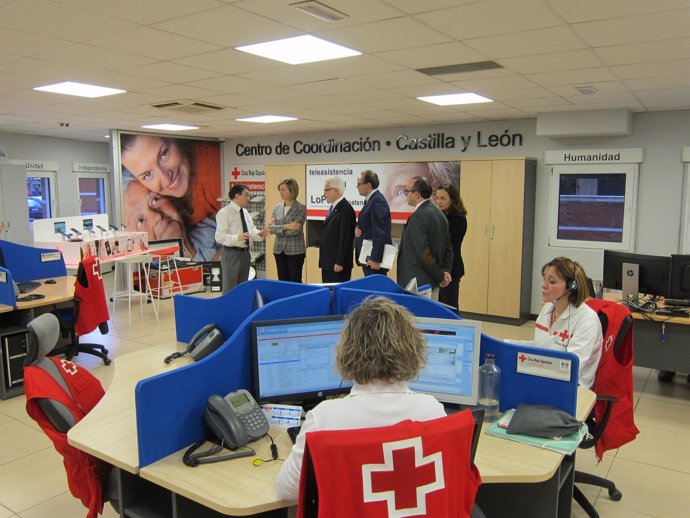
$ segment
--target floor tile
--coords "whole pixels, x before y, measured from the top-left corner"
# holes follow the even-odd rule
[[[621,501],[615,503],[615,505],[637,513],[662,518],[687,518],[690,507],[688,493],[690,486],[690,473],[681,473],[672,469],[662,468],[624,459],[619,455],[613,464],[610,475],[623,493],[623,497]]]
[[[48,517],[53,518],[80,518],[86,515],[87,511],[79,499],[76,498],[68,491],[55,497],[45,501],[20,513],[20,518],[44,518]],[[119,516],[115,511],[110,504],[105,504],[101,518],[115,518]]]
[[[635,409],[635,421],[638,426],[644,426],[678,433],[687,435],[690,442],[690,412],[686,405],[678,402],[658,399],[642,395]]]
[[[6,464],[0,466],[0,502],[4,506],[18,514],[56,496],[68,490],[66,476],[61,456],[55,450],[51,447]]]
[[[658,467],[663,467],[685,473],[690,477],[690,447],[688,447],[690,436],[687,432],[683,433],[672,432],[638,425],[640,433],[634,441],[619,448],[616,460],[623,459]]]
[[[52,447],[52,442],[43,432],[14,419],[13,421],[0,426],[0,436],[2,439],[0,442],[0,467],[15,460],[26,456],[46,448]]]

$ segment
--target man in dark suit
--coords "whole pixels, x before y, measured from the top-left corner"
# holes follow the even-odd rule
[[[353,238],[356,219],[354,210],[350,204],[344,197],[344,184],[342,179],[338,177],[331,177],[326,180],[324,186],[324,194],[328,203],[330,204],[327,216],[321,229],[320,238],[319,266],[322,270],[322,282],[327,283],[341,282],[350,280],[353,263]]]
[[[381,268],[385,244],[392,244],[391,231],[391,218],[389,206],[383,194],[378,190],[379,182],[377,174],[369,169],[361,173],[357,181],[357,187],[359,194],[365,197],[365,202],[359,214],[355,231],[355,257],[361,265],[365,276],[376,274],[386,275],[389,270]],[[359,258],[363,240],[372,240],[372,249],[364,264],[359,262]]]
[[[448,225],[447,218],[430,200],[432,192],[431,186],[427,178],[419,176],[411,178],[406,184],[405,191],[407,203],[415,209],[404,228],[401,239],[397,265],[397,284],[404,288],[415,277],[417,281],[417,285],[432,284],[432,297],[438,301],[438,288],[447,286],[451,279],[450,270],[452,265],[453,253],[448,232]]]

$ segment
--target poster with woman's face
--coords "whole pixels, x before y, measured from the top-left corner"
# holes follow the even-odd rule
[[[122,189],[123,224],[128,231],[148,232],[149,241],[182,238],[184,246],[184,255],[198,261],[216,260],[219,254],[218,246],[215,242],[216,214],[221,207],[218,199],[221,195],[222,169],[220,142],[172,137],[165,135],[128,133],[119,133]]]
[[[328,178],[335,176],[342,178],[345,184],[345,198],[350,202],[358,214],[365,200],[357,191],[356,180],[363,171],[371,170],[376,173],[380,181],[379,190],[385,197],[390,206],[392,223],[405,223],[414,209],[407,204],[405,188],[407,181],[416,176],[428,177],[434,191],[440,186],[449,183],[459,186],[460,174],[460,164],[457,160],[447,162],[411,162],[329,165],[307,165],[307,219],[321,220],[325,219],[329,205],[323,193],[324,182]]]

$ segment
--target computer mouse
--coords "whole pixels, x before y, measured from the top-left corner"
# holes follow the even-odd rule
[[[53,279],[49,279],[45,281],[45,284],[56,284],[56,280]]]

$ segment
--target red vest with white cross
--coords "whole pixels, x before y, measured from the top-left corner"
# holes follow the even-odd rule
[[[95,256],[90,256],[80,261],[75,284],[75,298],[79,306],[79,316],[75,325],[75,329],[77,336],[81,336],[92,331],[101,324],[109,320],[109,315],[101,273],[100,267],[100,263]]]
[[[445,417],[424,422],[407,420],[388,427],[308,432],[306,436],[306,446],[300,481],[300,504],[297,518],[309,518],[303,500],[307,496],[308,472],[312,467],[318,489],[318,516],[332,518],[391,518],[414,517],[455,518],[469,517],[481,479],[478,471],[471,461],[471,448],[474,420],[469,410]]]

